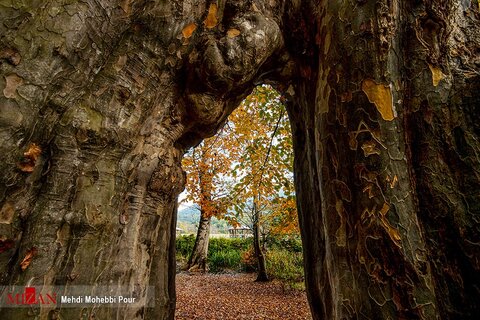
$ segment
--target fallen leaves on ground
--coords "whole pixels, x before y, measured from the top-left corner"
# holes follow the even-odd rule
[[[176,320],[236,320],[240,319],[249,320],[264,319],[306,320],[311,318],[306,296],[304,292],[284,288],[280,282],[275,281],[263,283],[259,282],[254,282],[255,274],[215,274],[179,273],[176,278],[177,301],[176,306]]]

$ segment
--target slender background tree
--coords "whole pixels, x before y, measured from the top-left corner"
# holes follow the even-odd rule
[[[294,197],[292,169],[293,165],[293,157],[291,139],[291,133],[285,108],[280,101],[280,95],[269,86],[260,86],[255,89],[253,94],[249,95],[240,108],[232,114],[231,120],[235,125],[236,140],[241,150],[239,160],[235,167],[234,172],[239,178],[233,189],[230,201],[231,205],[240,217],[249,216],[252,222],[252,228],[254,239],[254,248],[255,256],[258,262],[258,274],[257,281],[267,281],[268,277],[266,267],[265,254],[261,244],[261,229],[264,213],[271,215],[291,214],[296,215],[296,211],[293,207],[285,208],[288,204],[294,206],[294,202],[285,200]],[[283,201],[283,206],[278,204]]]
[[[238,147],[229,127],[227,126],[222,129],[216,136],[205,140],[199,145],[188,152],[184,158],[182,164],[187,173],[186,189],[187,195],[184,200],[193,202],[199,209],[200,213],[200,218],[195,242],[192,253],[186,266],[189,271],[195,270],[206,271],[211,219],[214,217],[221,219],[228,219],[226,212],[229,206],[227,201],[231,182],[229,178],[233,161],[238,158]]]

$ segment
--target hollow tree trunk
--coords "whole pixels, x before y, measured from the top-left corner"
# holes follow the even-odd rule
[[[9,15],[9,29],[2,33],[2,94],[0,101],[2,108],[1,194],[2,222],[0,229],[2,236],[16,244],[1,256],[1,284],[49,286],[66,286],[65,296],[77,285],[126,287],[122,294],[135,294],[138,299],[145,299],[144,292],[151,285],[155,291],[154,309],[146,309],[145,304],[133,307],[107,308],[64,308],[61,312],[63,318],[78,318],[82,314],[99,318],[140,318],[151,312],[162,318],[170,318],[175,304],[173,281],[175,270],[174,255],[176,195],[181,191],[184,178],[179,163],[182,154],[173,144],[178,139],[184,125],[177,120],[175,124],[166,124],[179,118],[178,99],[169,69],[158,70],[158,65],[167,55],[158,42],[144,34],[141,26],[132,28],[131,21],[138,17],[140,7],[119,7],[120,1],[106,1],[86,4],[79,2],[64,6],[54,2],[37,8],[34,1],[29,8],[2,7],[2,15]],[[34,310],[5,308],[1,312],[3,319],[25,319],[32,313],[44,319],[58,312],[40,304]],[[33,253],[31,263],[21,265],[23,260]],[[147,51],[139,53],[135,46],[144,45]]]
[[[304,251],[307,290],[314,319],[473,319],[479,315],[480,278],[479,249],[480,151],[478,123],[472,119],[479,115],[478,91],[480,87],[479,61],[480,36],[478,3],[474,1],[304,1],[290,17],[301,20],[299,27],[286,38],[286,48],[300,47],[291,52],[298,64],[298,79],[292,83],[289,110],[292,122],[295,148],[295,175]]]
[[[155,287],[155,307],[87,308],[64,308],[54,311],[40,305],[25,309],[1,308],[2,319],[52,318],[54,312],[66,319],[94,316],[99,319],[173,319],[175,260],[174,254],[176,196],[182,189],[184,178],[180,162],[184,149],[213,134],[256,83],[269,82],[285,93],[294,134],[296,191],[304,250],[307,291],[314,319],[474,319],[480,312],[479,208],[480,199],[479,58],[480,46],[478,1],[429,0],[409,1],[392,0],[208,1],[143,1],[103,0],[2,2],[0,9],[0,194],[0,284],[65,286],[67,296],[72,285],[126,285],[143,300],[147,286]]]
[[[257,277],[255,281],[260,282],[264,282],[269,281],[266,265],[266,260],[265,255],[260,242],[260,228],[259,224],[261,217],[261,211],[257,210],[257,206],[254,201],[252,212],[253,210],[253,240],[254,252],[257,262]]]
[[[207,271],[207,261],[209,240],[211,223],[211,216],[207,216],[204,211],[201,211],[201,215],[198,228],[194,246],[188,262],[186,268],[187,270],[192,271]]]
[[[281,47],[280,29],[275,21],[268,17],[268,8],[253,9],[250,3],[213,3],[205,1],[61,1],[3,2],[0,6],[0,177],[0,284],[24,286],[66,286],[61,295],[70,295],[77,285],[127,287],[125,294],[134,294],[141,304],[114,308],[87,307],[52,310],[43,305],[14,309],[1,307],[1,319],[29,319],[32,314],[41,319],[57,317],[68,319],[86,318],[109,319],[174,319],[174,303],[176,199],[184,184],[184,174],[179,164],[185,149],[199,142],[201,138],[212,135],[262,75],[271,69],[273,53]],[[153,308],[147,308],[145,301],[147,287],[154,288]]]

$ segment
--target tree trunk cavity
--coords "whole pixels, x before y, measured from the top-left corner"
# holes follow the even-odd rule
[[[224,1],[138,1],[108,0],[56,1],[4,2],[0,5],[0,249],[0,284],[8,285],[66,286],[65,295],[76,285],[100,285],[126,286],[142,300],[149,285],[155,289],[154,307],[86,308],[49,309],[41,305],[23,309],[1,308],[2,319],[48,319],[58,316],[69,319],[94,316],[98,319],[174,319],[174,302],[176,201],[186,179],[179,163],[186,149],[216,132],[231,112],[257,83],[271,83],[284,94],[294,134],[296,192],[303,243],[307,293],[314,319],[473,319],[480,314],[480,247],[480,140],[479,115],[480,17],[478,1],[429,0],[417,1],[374,0]]]
[[[197,232],[197,234],[192,252],[190,256],[187,264],[186,269],[190,271],[200,271],[204,272],[208,270],[207,262],[208,250],[210,231],[211,221],[212,217],[206,215],[204,211],[201,211],[201,215]]]

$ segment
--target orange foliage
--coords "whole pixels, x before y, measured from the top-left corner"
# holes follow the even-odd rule
[[[215,136],[205,140],[198,146],[187,153],[183,161],[184,168],[187,172],[187,200],[196,203],[203,215],[226,219],[233,225],[247,216],[251,215],[253,201],[256,209],[262,211],[264,230],[269,229],[274,233],[283,234],[298,233],[297,216],[293,183],[293,149],[288,118],[278,93],[269,86],[263,86],[255,89],[253,93],[247,97],[240,107],[232,113],[226,126]]]
[[[187,182],[186,187],[188,194],[186,199],[196,203],[206,217],[214,216],[221,219],[226,211],[226,199],[228,187],[228,183],[225,179],[229,174],[233,159],[237,158],[235,145],[230,136],[228,128],[224,128],[214,137],[206,139],[198,146],[187,154],[183,161],[183,166],[187,173]]]

